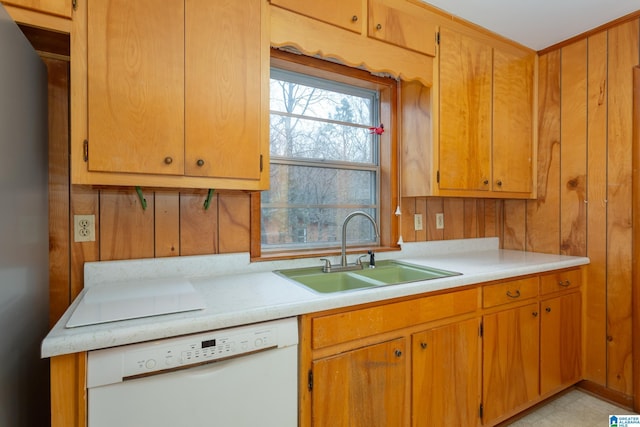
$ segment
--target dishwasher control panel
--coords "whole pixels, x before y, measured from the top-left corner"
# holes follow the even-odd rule
[[[278,347],[287,347],[298,343],[296,318],[289,318],[264,323],[159,340],[93,351],[88,352],[88,387],[107,384],[169,370],[241,356]],[[101,369],[91,369],[97,366]]]
[[[158,345],[154,348],[147,348],[125,352],[124,357],[124,377],[136,376],[147,373],[218,360],[263,350],[277,345],[277,341],[274,337],[277,333],[277,329],[264,327],[256,330],[212,333],[208,335],[202,335],[179,339],[175,343],[167,342]]]

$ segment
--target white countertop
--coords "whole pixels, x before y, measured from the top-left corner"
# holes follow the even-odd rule
[[[85,288],[42,342],[42,357],[49,357],[206,331],[288,317],[324,310],[453,288],[472,284],[588,264],[589,258],[506,250],[498,250],[498,238],[460,240],[402,244],[402,251],[376,253],[376,259],[396,259],[446,270],[461,272],[460,276],[338,293],[318,294],[272,272],[272,270],[322,265],[318,258],[250,263],[248,253],[102,262],[86,263],[85,268]],[[64,326],[90,287],[140,280],[148,281],[168,277],[186,278],[203,297],[206,305],[206,309],[70,328]]]

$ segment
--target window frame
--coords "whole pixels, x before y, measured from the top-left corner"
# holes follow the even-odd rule
[[[380,136],[379,159],[379,214],[378,223],[380,230],[380,237],[378,245],[373,247],[377,250],[398,250],[399,217],[394,214],[398,203],[398,172],[397,113],[399,84],[395,79],[373,75],[366,71],[342,65],[335,62],[283,51],[271,48],[271,66],[281,69],[305,74],[324,79],[378,91],[380,99],[380,120],[385,126],[385,132]],[[251,237],[250,254],[252,260],[295,258],[338,255],[341,248],[317,248],[261,252],[261,198],[259,192],[253,192],[251,198]],[[371,249],[371,245],[367,247],[347,246],[347,253]]]

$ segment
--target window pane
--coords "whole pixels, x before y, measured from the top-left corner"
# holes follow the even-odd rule
[[[331,207],[322,208],[318,207],[276,208],[270,208],[263,205],[262,210],[261,236],[263,248],[268,249],[323,247],[340,247],[342,224],[345,217],[355,210]],[[377,243],[377,237],[371,223],[363,217],[357,215],[349,223],[347,230],[347,245],[373,245]],[[359,209],[371,215],[375,215],[375,209]]]
[[[327,82],[320,79],[311,79],[304,76],[290,73],[282,73],[272,72],[272,77],[270,83],[270,108],[273,112],[329,120],[342,121],[367,126],[371,123],[373,97],[375,92],[362,90],[332,82]],[[291,80],[309,80],[315,84],[313,86],[301,83],[297,83]],[[331,86],[332,90],[323,89],[319,86]],[[347,87],[352,92],[347,94]],[[338,92],[341,88],[345,91]]]
[[[271,155],[292,158],[328,160],[367,163],[375,163],[374,150],[376,142],[367,129],[347,125],[271,114],[271,136],[270,149]]]
[[[355,210],[363,210],[375,218],[377,213],[376,204],[376,173],[371,171],[353,170],[271,164],[271,190],[262,194],[262,243],[267,247],[295,246],[299,244],[326,246],[339,245],[341,241],[341,226],[345,217]],[[350,244],[358,243],[367,244],[376,243],[375,233],[370,223],[364,218],[356,217],[349,226],[347,239]]]

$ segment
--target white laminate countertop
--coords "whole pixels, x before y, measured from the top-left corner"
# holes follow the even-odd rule
[[[305,259],[251,263],[247,253],[85,263],[85,288],[42,342],[41,356],[49,357],[158,339],[301,315],[307,313],[447,289],[478,283],[588,264],[589,258],[506,250],[500,250],[497,237],[402,244],[402,251],[377,253],[376,259],[396,259],[446,270],[461,272],[459,276],[338,293],[319,294],[274,273],[273,270],[322,265],[318,259]],[[65,328],[66,323],[90,287],[129,282],[163,279],[169,277],[186,278],[204,298],[206,309],[147,317],[72,328]],[[332,262],[338,262],[337,256]]]

